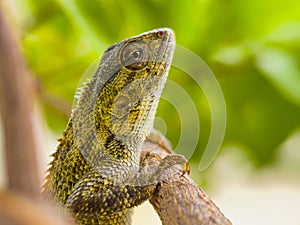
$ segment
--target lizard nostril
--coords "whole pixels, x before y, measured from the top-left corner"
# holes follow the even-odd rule
[[[157,34],[158,39],[159,38],[163,38],[164,34],[164,31],[158,31]]]

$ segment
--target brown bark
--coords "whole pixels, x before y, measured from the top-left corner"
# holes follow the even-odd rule
[[[160,183],[153,197],[149,200],[158,214],[161,220],[163,225],[230,225],[231,223],[214,203],[192,179],[187,175],[182,175],[182,168],[179,166],[174,166],[166,170],[162,176],[163,182]],[[145,141],[143,148],[143,153],[148,152],[154,153],[163,158],[169,153],[167,150],[149,141]],[[156,165],[159,163],[156,158],[153,158],[150,164]]]
[[[33,113],[33,104],[32,89],[27,70],[17,41],[15,40],[7,20],[2,10],[0,8],[0,74],[1,78],[0,87],[0,107],[4,138],[4,151],[6,158],[6,167],[8,188],[15,191],[22,193],[33,198],[38,198],[40,185],[38,178],[38,172],[36,160],[36,144],[34,138],[33,125],[32,121]]]

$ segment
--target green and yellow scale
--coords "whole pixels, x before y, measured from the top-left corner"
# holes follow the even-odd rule
[[[62,211],[69,212],[74,215],[78,224],[130,225],[133,207],[142,203],[152,196],[160,179],[160,173],[167,168],[176,164],[184,165],[184,172],[188,171],[187,161],[182,155],[172,154],[161,160],[159,166],[150,168],[147,164],[147,158],[140,164],[142,145],[151,132],[157,106],[171,63],[175,46],[175,38],[173,32],[168,28],[154,30],[135,36],[112,45],[104,53],[96,73],[83,89],[79,99],[61,139],[53,158],[44,191]]]

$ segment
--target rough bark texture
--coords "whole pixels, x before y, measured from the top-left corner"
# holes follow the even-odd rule
[[[20,53],[18,43],[14,38],[8,23],[2,11],[0,9],[0,74],[1,78],[0,87],[0,104],[1,116],[4,133],[4,149],[6,157],[8,187],[12,190],[23,193],[28,196],[35,198],[39,195],[39,187],[38,172],[36,160],[36,148],[33,131],[32,121],[33,109],[32,88],[24,61]]]
[[[188,175],[182,176],[182,168],[179,166],[174,166],[166,171],[162,176],[163,182],[158,187],[154,196],[149,200],[158,214],[161,220],[163,225],[189,225],[193,224],[202,225],[230,225],[231,223],[214,203]],[[148,152],[154,153],[158,155],[162,158],[169,154],[168,151],[151,142],[148,141],[144,143],[143,153]],[[151,162],[155,165],[159,162],[154,157]]]

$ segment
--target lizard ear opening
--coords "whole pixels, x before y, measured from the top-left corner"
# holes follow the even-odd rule
[[[122,66],[123,66],[130,70],[137,71],[135,70],[140,70],[146,67],[148,63],[149,59],[149,51],[146,44],[144,42],[138,41],[140,42],[130,42],[126,44],[125,45],[121,50],[120,53],[120,59]]]
[[[115,99],[114,104],[116,108],[121,109],[129,105],[130,103],[130,101],[128,97],[123,95],[120,95]]]

